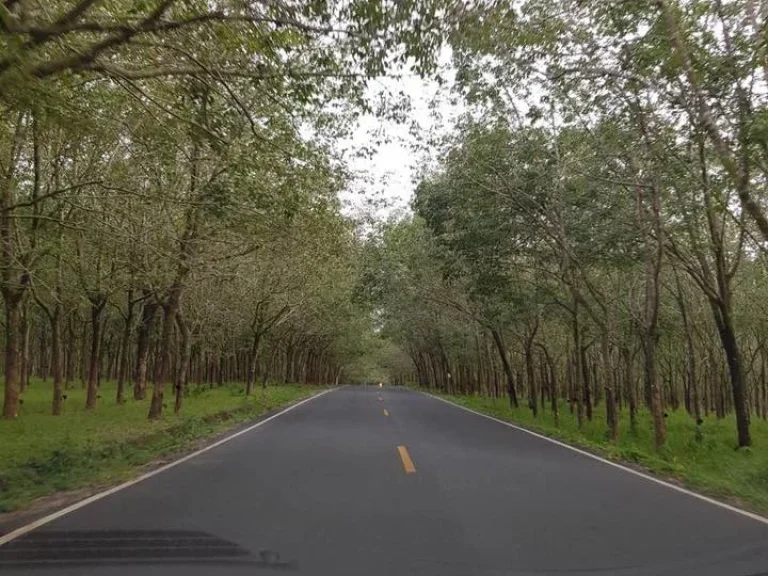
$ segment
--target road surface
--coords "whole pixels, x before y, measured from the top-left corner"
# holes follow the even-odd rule
[[[768,525],[692,497],[552,443],[415,392],[393,389],[344,387],[314,399],[218,447],[70,513],[0,547],[0,574],[208,575],[215,574],[345,576],[599,575],[750,576],[768,573]]]

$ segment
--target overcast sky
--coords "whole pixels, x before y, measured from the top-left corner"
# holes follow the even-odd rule
[[[411,105],[406,122],[402,123],[368,116],[362,118],[352,137],[340,144],[348,163],[357,176],[350,190],[341,195],[345,213],[357,217],[387,218],[391,214],[408,209],[412,196],[416,178],[435,151],[429,144],[430,137],[445,133],[451,129],[460,107],[453,102],[450,87],[451,72],[443,74],[449,80],[441,86],[435,81],[424,80],[413,74],[404,74],[399,78],[386,78],[371,82],[369,89],[374,96],[384,92],[395,93],[402,90],[408,97]],[[370,155],[360,156],[355,153],[367,148],[373,149]]]

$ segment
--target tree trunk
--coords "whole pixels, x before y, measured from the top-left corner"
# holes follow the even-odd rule
[[[201,209],[198,203],[192,202],[185,215],[185,229],[179,241],[179,248],[176,275],[163,305],[164,318],[159,345],[160,358],[156,360],[153,382],[153,392],[148,415],[148,419],[156,419],[162,416],[165,381],[168,376],[171,358],[171,337],[177,314],[181,304],[181,298],[185,283],[190,271],[190,261],[194,251],[194,241],[197,237]],[[189,192],[191,198],[199,198],[206,191],[199,187],[200,142],[197,133],[191,133],[191,146]],[[207,98],[203,97],[198,111],[200,125],[207,125]]]
[[[148,419],[158,419],[162,416],[165,383],[169,370],[171,357],[171,337],[176,314],[179,306],[181,294],[181,286],[177,284],[171,290],[166,302],[162,305],[163,311],[163,325],[158,349],[159,357],[156,361],[153,380],[153,391],[148,415]]]
[[[630,430],[633,434],[637,432],[637,396],[634,378],[633,365],[633,356],[630,350],[629,346],[622,346],[621,353],[624,365],[624,374],[627,396],[627,400],[629,407]]]
[[[661,447],[665,442],[666,430],[661,397],[658,382],[658,378],[656,360],[656,346],[654,334],[646,331],[643,337],[643,347],[645,366],[645,390],[650,391],[650,403],[654,429],[654,442],[657,449]]]
[[[531,338],[530,340],[526,342],[525,351],[526,377],[528,383],[529,407],[534,417],[537,417],[538,412],[537,395],[535,380],[535,373],[532,349],[533,343]]]
[[[699,396],[697,370],[695,352],[695,348],[693,340],[692,330],[689,324],[687,309],[683,294],[682,287],[679,277],[675,270],[675,277],[677,292],[677,299],[681,314],[686,343],[686,374],[687,378],[692,412],[693,412],[697,427],[701,425],[702,421],[701,416],[701,404]]]
[[[267,365],[262,376],[261,384],[262,390],[266,390],[268,381],[269,373],[269,366]]]
[[[3,414],[6,419],[18,418],[20,386],[18,371],[21,321],[21,304],[28,282],[28,276],[24,270],[19,270],[19,256],[16,245],[15,226],[16,222],[13,205],[15,200],[15,176],[16,166],[19,160],[16,152],[20,147],[26,128],[24,121],[25,113],[18,113],[13,137],[11,141],[9,163],[0,182],[0,271],[3,282],[0,286],[5,306],[5,373]]]
[[[182,408],[187,381],[187,375],[189,370],[191,353],[191,342],[189,328],[180,311],[176,312],[176,321],[180,334],[180,349],[181,355],[176,383],[176,395],[174,408],[174,412],[178,413]]]
[[[515,385],[514,376],[510,364],[509,365],[508,353],[501,334],[496,328],[491,330],[507,380],[507,390],[511,406],[516,409],[519,405]]]
[[[108,379],[111,368],[111,362],[105,362],[104,358],[108,351],[112,349],[112,344],[113,336],[111,333],[105,343],[105,339],[107,334],[106,325],[106,319],[102,322],[101,333],[101,341],[99,351],[97,377],[97,388],[101,388],[102,378],[106,372]]]
[[[553,416],[553,423],[556,428],[559,427],[559,405],[558,390],[557,375],[554,364],[548,359],[549,374],[550,382],[550,394],[551,408]]]
[[[25,297],[22,309],[21,334],[22,333],[21,353],[20,368],[20,390],[23,394],[29,384],[31,372],[30,357],[30,334],[31,330],[30,313],[29,299]]]
[[[87,350],[88,346],[87,344],[88,340],[88,323],[85,318],[82,318],[82,331],[80,339],[79,362],[80,379],[82,388],[85,388],[87,380],[88,358]]]
[[[61,315],[60,304],[56,303],[50,318],[51,331],[53,386],[52,415],[59,415],[63,412],[64,389],[63,342],[62,344]]]
[[[20,307],[21,297],[14,294],[4,293],[6,321],[5,329],[5,374],[4,397],[4,407],[3,414],[5,419],[15,419],[18,415],[20,387],[19,382],[19,356],[21,313]]]
[[[75,329],[73,323],[73,315],[69,313],[67,320],[67,344],[66,365],[65,388],[69,387],[74,378],[76,362],[76,338]]]
[[[692,339],[688,338],[688,369],[687,373],[691,398],[691,402],[693,411],[697,426],[701,425],[703,423],[701,415],[701,402],[699,392],[699,387],[695,351],[693,347]]]
[[[156,302],[152,300],[148,290],[144,290],[143,295],[145,299],[142,309],[142,317],[139,326],[137,338],[137,357],[134,384],[134,400],[141,400],[145,398],[146,382],[148,367],[151,335],[152,329],[158,306]]]
[[[591,422],[593,417],[593,409],[591,389],[590,373],[589,360],[586,353],[587,348],[585,346],[581,351],[581,360],[583,384],[583,394],[582,398],[579,398],[580,403],[585,407],[586,411],[587,420]]]
[[[251,395],[255,386],[256,376],[260,338],[260,333],[256,332],[253,336],[252,345],[250,352],[246,388],[246,395]]]
[[[125,403],[124,390],[129,368],[130,340],[131,331],[132,331],[134,303],[133,298],[133,290],[127,290],[127,303],[126,314],[124,318],[124,326],[120,344],[119,363],[117,381],[117,389],[116,400],[117,404],[121,404]]]
[[[606,394],[606,417],[608,429],[609,439],[615,443],[618,439],[618,412],[616,398],[616,388],[613,382],[610,358],[610,347],[607,333],[601,334],[601,348],[603,368],[603,384]]]
[[[761,364],[759,389],[757,392],[762,398],[760,416],[764,421],[768,415],[768,384],[766,376],[767,375],[766,364],[766,351],[765,346],[762,346],[760,350],[760,358]]]
[[[578,300],[574,292],[572,300],[572,329],[574,344],[574,349],[573,353],[574,361],[574,365],[572,381],[573,387],[573,393],[571,401],[576,404],[577,422],[580,429],[583,425],[583,404],[582,397],[583,393],[582,384],[582,377],[581,334],[578,316]]]
[[[86,409],[91,410],[95,409],[97,404],[98,388],[99,367],[101,348],[101,319],[104,308],[106,304],[106,296],[102,295],[97,295],[91,298],[91,328],[92,326],[91,340],[90,361],[89,365],[87,386]]]
[[[543,350],[546,366],[543,370],[548,370],[549,393],[551,409],[553,416],[553,422],[555,427],[559,427],[558,389],[556,369],[555,368],[554,362],[547,348],[544,344],[539,344],[540,349]]]
[[[716,315],[718,330],[723,348],[725,352],[730,377],[734,409],[737,425],[738,447],[750,446],[751,442],[749,426],[749,415],[745,397],[743,371],[741,356],[739,349],[728,303],[720,301],[719,306],[719,315]]]
[[[43,382],[47,382],[48,374],[48,362],[47,339],[47,329],[45,326],[41,326],[39,333],[39,338],[38,345],[39,343],[38,364],[38,376]],[[22,336],[22,342],[23,340],[23,334]]]

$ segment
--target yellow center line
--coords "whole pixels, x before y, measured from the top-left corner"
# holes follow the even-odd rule
[[[398,451],[400,455],[404,469],[406,474],[411,474],[416,472],[416,469],[407,450],[405,446],[398,446]]]
[[[384,416],[389,416],[390,414],[388,410],[386,409],[384,409],[383,412]]]

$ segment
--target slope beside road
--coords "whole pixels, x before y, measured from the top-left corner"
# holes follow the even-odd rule
[[[0,571],[4,574],[135,574],[216,574],[383,575],[536,575],[573,574],[747,576],[768,573],[768,525],[669,488],[552,443],[415,392],[393,389],[345,387],[309,401],[258,427],[160,473],[64,515],[0,547]]]

